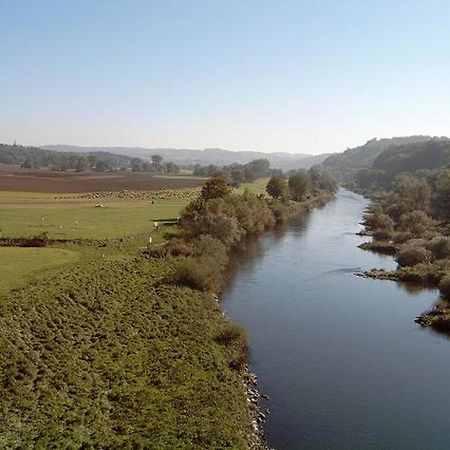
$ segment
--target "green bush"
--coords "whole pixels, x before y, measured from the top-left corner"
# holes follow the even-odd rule
[[[403,203],[399,202],[388,205],[386,208],[386,213],[396,222],[398,221],[401,215],[407,212],[407,207]]]
[[[216,342],[223,346],[231,348],[231,354],[229,366],[234,370],[242,370],[245,364],[248,362],[250,349],[248,339],[248,335],[245,329],[237,324],[227,323],[223,330],[216,338]]]
[[[206,181],[203,186],[201,192],[202,197],[204,200],[208,200],[216,198],[223,198],[231,192],[231,188],[228,183],[224,176],[213,176]]]
[[[439,289],[441,293],[445,298],[450,299],[450,275],[448,275],[441,279],[441,280],[439,284]]]
[[[288,180],[288,184],[291,196],[293,200],[298,202],[303,201],[310,188],[310,179],[307,173],[303,170],[299,170],[290,176]]]
[[[442,236],[435,238],[431,240],[426,244],[426,248],[430,250],[433,254],[436,259],[445,259],[450,258],[450,238]]]
[[[198,258],[190,257],[185,258],[178,266],[175,273],[175,281],[180,284],[202,291],[210,291],[215,292],[219,291],[223,282],[223,276],[222,267],[219,267],[214,257],[206,256]]]
[[[245,232],[240,226],[234,209],[227,199],[219,198],[214,198],[207,201],[195,201],[186,208],[181,217],[181,225],[185,235],[188,240],[192,240],[203,234],[208,234],[218,239],[228,247],[234,246],[243,236]]]
[[[241,195],[232,195],[227,198],[228,203],[233,206],[234,214],[241,228],[248,234],[260,233],[266,229],[273,226],[275,222],[274,216],[265,198],[262,198],[250,192],[246,191]]]
[[[223,282],[223,275],[228,263],[228,254],[227,249],[223,243],[219,240],[210,235],[202,235],[192,242],[193,254],[185,259],[176,267],[175,278],[177,282],[186,286],[203,291],[211,291],[215,292],[219,291]]]
[[[391,240],[392,236],[393,235],[391,231],[384,229],[376,229],[373,233],[372,235],[375,241],[387,241]]]
[[[415,237],[422,237],[426,233],[432,230],[433,224],[432,220],[425,212],[420,210],[409,212],[401,215],[398,224],[398,228],[404,231],[408,231]]]
[[[266,200],[257,196],[252,193],[246,191],[243,195],[229,194],[222,198],[212,198],[206,201],[195,201],[186,208],[182,215],[181,224],[187,239],[191,240],[203,234],[208,234],[218,239],[228,247],[234,246],[247,234],[259,233],[275,224],[275,218]]]
[[[184,240],[178,238],[174,238],[160,245],[149,248],[145,253],[149,256],[156,258],[163,258],[171,256],[177,257],[178,256],[187,256],[191,254],[192,250],[191,246],[187,244]]]
[[[282,224],[287,222],[292,216],[292,209],[289,204],[289,203],[278,200],[273,200],[270,204],[270,208],[276,224]]]
[[[400,252],[396,259],[397,263],[402,267],[407,266],[412,266],[423,263],[429,263],[433,258],[431,251],[423,247],[419,246],[408,246]]]
[[[192,242],[193,251],[193,255],[199,257],[209,256],[215,259],[217,264],[224,268],[228,262],[228,254],[227,249],[223,243],[218,239],[210,235],[205,234],[200,236]]]
[[[279,175],[273,175],[270,179],[266,186],[266,191],[272,198],[276,199],[286,197],[288,193],[288,188],[287,183],[284,177]]]
[[[397,232],[395,233],[394,233],[392,238],[395,244],[403,244],[412,239],[413,237],[411,233],[409,232]]]
[[[394,221],[386,214],[377,212],[373,213],[365,214],[363,218],[363,225],[370,230],[393,230],[394,226]]]
[[[227,323],[223,330],[221,332],[216,338],[216,341],[221,345],[225,346],[229,346],[236,342],[240,340],[247,340],[247,334],[246,329],[236,324],[231,323]]]

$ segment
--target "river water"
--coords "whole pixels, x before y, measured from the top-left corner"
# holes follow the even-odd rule
[[[447,338],[415,324],[414,318],[433,304],[437,295],[434,291],[415,291],[393,282],[363,279],[354,275],[355,271],[378,267],[393,268],[395,264],[391,257],[377,255],[356,247],[365,239],[356,235],[367,200],[347,190],[340,190],[336,199],[325,206],[313,211],[283,232],[268,234],[256,242],[250,242],[238,259],[236,270],[222,296],[224,309],[231,318],[248,329],[251,345],[251,369],[259,378],[261,392],[269,395],[271,400],[261,406],[270,408],[271,413],[264,427],[269,444],[276,449],[450,449],[450,343]]]

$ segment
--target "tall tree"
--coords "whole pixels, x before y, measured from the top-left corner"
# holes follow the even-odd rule
[[[231,189],[224,177],[218,176],[214,176],[206,181],[202,188],[201,193],[203,200],[209,200],[215,198],[222,198],[231,192]]]
[[[245,174],[244,170],[240,167],[236,167],[231,170],[230,175],[231,180],[234,186],[238,186],[245,181]]]
[[[152,163],[154,167],[157,171],[160,171],[161,169],[161,163],[163,159],[163,157],[159,155],[156,154],[151,156]]]
[[[421,180],[409,174],[399,174],[395,180],[395,189],[398,194],[409,211],[418,210],[429,211],[431,206],[431,188],[425,180]]]
[[[86,157],[82,156],[83,157],[79,157],[76,164],[76,171],[78,172],[82,172],[86,170],[88,166],[88,161]]]
[[[250,181],[255,180],[259,178],[267,177],[270,169],[270,164],[269,160],[265,159],[258,159],[252,161],[244,166],[245,171],[247,180]]]
[[[287,184],[285,179],[281,176],[275,175],[276,176],[272,176],[266,186],[266,189],[267,193],[275,199],[281,198],[286,196],[287,190]]]
[[[180,172],[180,168],[176,164],[172,162],[168,162],[165,166],[165,170],[167,173],[171,173],[175,174]]]
[[[103,172],[106,171],[110,171],[111,169],[111,165],[109,161],[102,159],[101,159],[96,162],[95,169],[97,171]]]
[[[435,176],[433,180],[435,194],[434,197],[434,207],[438,216],[446,220],[450,219],[450,169],[444,169]]]
[[[307,193],[309,186],[309,177],[305,171],[299,171],[289,177],[288,183],[291,195],[293,200],[298,201],[302,201]]]
[[[141,172],[142,170],[142,162],[140,158],[133,158],[131,161],[131,170],[134,172]]]

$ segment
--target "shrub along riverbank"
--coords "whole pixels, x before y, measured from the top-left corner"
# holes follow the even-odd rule
[[[256,448],[263,445],[255,427],[256,412],[248,397],[249,374],[243,370],[249,353],[245,331],[225,318],[214,294],[220,289],[230,252],[246,236],[264,231],[300,212],[326,202],[334,195],[329,192],[317,193],[300,203],[262,198],[246,192],[241,196],[232,193],[226,184],[212,180],[204,186],[201,197],[190,204],[180,218],[180,234],[163,244],[151,247],[142,254],[143,239],[112,242],[68,271],[62,271],[49,278],[9,292],[0,298],[0,341],[1,395],[0,448],[132,448],[185,449]]]
[[[220,177],[213,177],[206,182],[199,197],[187,206],[180,219],[181,232],[178,238],[167,242],[160,246],[149,250],[148,255],[155,257],[183,256],[177,267],[174,282],[196,289],[217,293],[221,288],[224,273],[228,265],[230,253],[242,240],[251,235],[256,235],[287,222],[294,217],[317,206],[325,204],[334,196],[334,190],[316,192],[307,199],[297,202],[288,200],[272,199],[246,191],[241,195],[233,193],[224,179]]]
[[[372,242],[362,244],[360,248],[393,255],[399,267],[393,271],[375,269],[359,275],[366,277],[416,283],[428,287],[438,288],[442,297],[436,304],[434,309],[419,316],[416,321],[424,326],[430,326],[441,331],[450,331],[450,242],[447,212],[443,215],[442,204],[442,193],[426,180],[417,178],[409,174],[402,174],[395,179],[394,189],[390,192],[372,194],[373,201],[364,217],[365,234],[372,236]]]

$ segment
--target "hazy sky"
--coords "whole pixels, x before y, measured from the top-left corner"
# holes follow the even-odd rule
[[[104,1],[98,0],[0,0],[0,142],[17,141],[24,144],[64,144],[238,149],[314,153],[343,150],[374,137],[417,134],[450,135],[450,1],[416,0],[312,0],[308,1],[258,0],[141,0]]]

